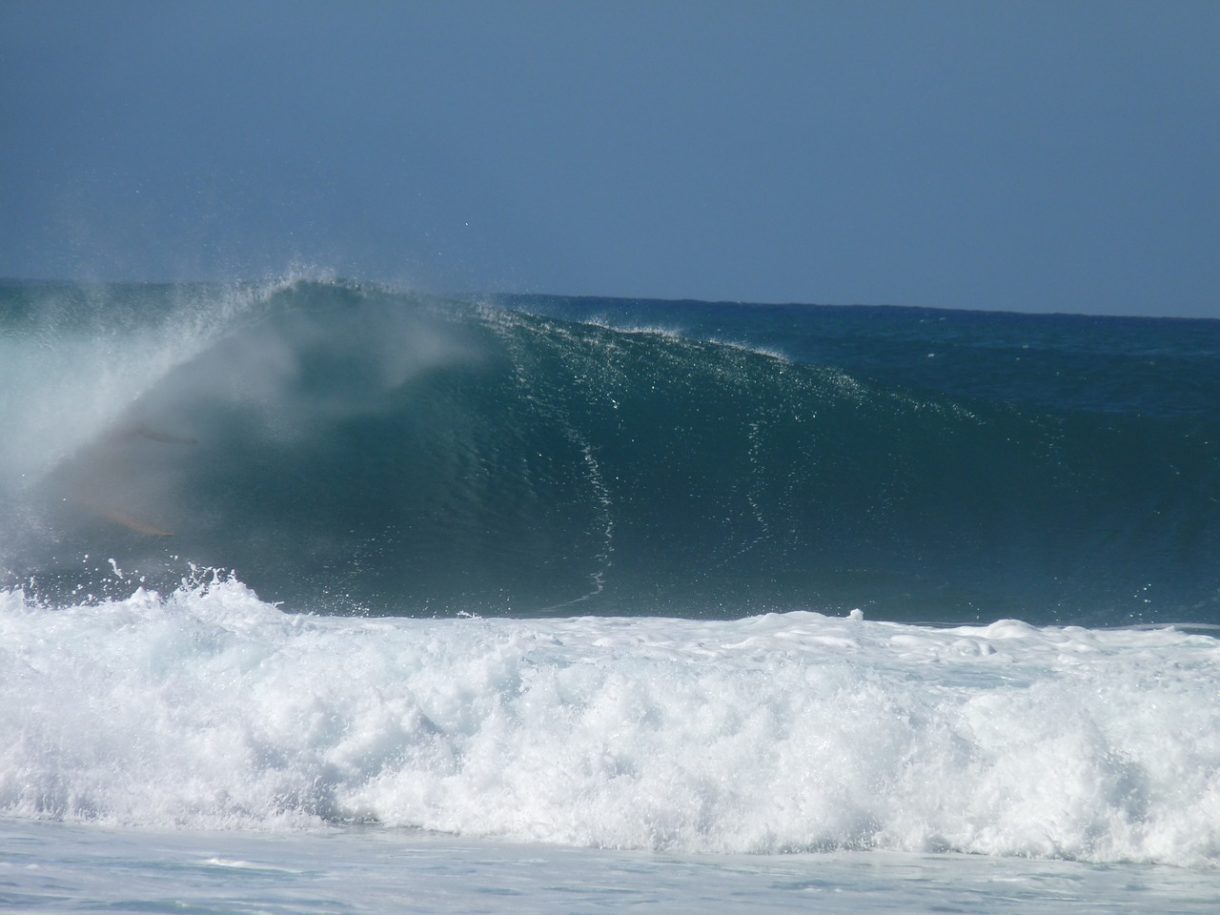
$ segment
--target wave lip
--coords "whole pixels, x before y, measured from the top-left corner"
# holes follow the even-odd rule
[[[797,612],[725,621],[654,619],[355,619],[287,614],[261,600],[237,579],[218,579],[165,595],[139,590],[127,599],[47,609],[10,590],[0,597],[0,664],[8,699],[0,711],[0,812],[7,816],[160,827],[294,830],[350,821],[578,845],[711,852],[766,852],[848,848],[962,852],[1215,867],[1220,861],[1220,711],[1215,702],[1220,645],[1213,637],[1177,632],[1034,627],[1013,621],[947,630]]]

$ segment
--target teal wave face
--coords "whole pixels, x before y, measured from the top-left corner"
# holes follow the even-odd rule
[[[897,388],[932,391],[970,402],[987,401],[1053,413],[1069,410],[1220,420],[1220,321],[973,312],[898,307],[774,305],[504,295],[499,301],[506,307],[559,318],[623,328],[660,327],[680,337],[746,344],[804,364],[831,366]]]
[[[1030,621],[1119,625],[1155,621],[1220,622],[1220,417],[1205,393],[1220,375],[1214,322],[1132,324],[943,313],[572,300],[444,301],[351,284],[298,282],[263,290],[228,311],[214,329],[198,334],[213,291],[197,290],[156,315],[163,348],[188,324],[201,343],[132,386],[111,420],[18,492],[26,522],[11,538],[4,565],[50,592],[100,587],[97,577],[135,568],[153,583],[177,576],[184,562],[234,569],[264,597],[296,608],[405,614],[657,614],[727,616],[804,608],[839,612],[857,607],[882,618],[944,622],[1019,616]],[[61,331],[48,337],[52,348],[97,336]],[[1124,372],[1141,359],[1152,364],[1134,387]]]

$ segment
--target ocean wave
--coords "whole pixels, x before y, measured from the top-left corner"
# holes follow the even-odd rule
[[[95,557],[111,557],[165,591],[188,563],[237,569],[262,595],[317,610],[427,615],[456,613],[728,616],[799,609],[841,612],[854,607],[908,621],[969,622],[1016,615],[1034,622],[1116,625],[1173,620],[1220,622],[1220,422],[1197,407],[1217,372],[1176,375],[1146,366],[1136,377],[1147,392],[1133,401],[1129,358],[1145,358],[1150,328],[1103,325],[1119,355],[1097,364],[1094,344],[1082,347],[1075,375],[1060,361],[1071,326],[1039,330],[1018,319],[911,315],[686,303],[684,308],[549,299],[544,310],[418,295],[371,284],[293,276],[260,286],[9,287],[3,338],[0,470],[0,572],[60,601],[101,588],[113,578]],[[1063,371],[1073,392],[1051,410],[1030,400],[1031,384]],[[776,347],[777,328],[795,329],[787,346]],[[1155,358],[1171,361],[1169,337]]]
[[[0,671],[7,699],[0,708],[0,814],[145,827],[295,829],[354,822],[589,846],[708,852],[769,852],[851,848],[934,850],[1213,867],[1220,858],[1220,709],[1215,700],[1220,641],[1184,632],[1033,627],[1016,621],[942,629],[802,612],[723,621],[590,617],[555,620],[342,618],[283,612],[230,576],[189,583],[163,596],[140,588],[122,600],[44,607],[19,590],[0,593]]]

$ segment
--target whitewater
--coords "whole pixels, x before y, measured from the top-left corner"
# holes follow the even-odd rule
[[[442,299],[327,278],[294,276],[261,285],[92,287],[2,282],[0,498],[0,905],[25,910],[375,911],[773,908],[1212,911],[1220,901],[1220,521],[1220,323],[525,297]]]

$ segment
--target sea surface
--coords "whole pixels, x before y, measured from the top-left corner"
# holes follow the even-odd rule
[[[437,296],[310,273],[257,283],[88,285],[0,280],[0,907],[53,911],[543,911],[763,909],[999,911],[1213,911],[1220,906],[1220,321],[1005,314],[915,308],[652,301],[536,296]]]

